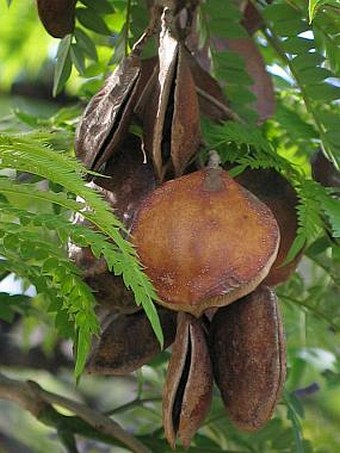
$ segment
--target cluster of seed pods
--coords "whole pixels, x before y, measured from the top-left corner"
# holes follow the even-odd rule
[[[286,265],[285,259],[296,234],[296,194],[286,179],[274,170],[247,170],[233,180],[224,167],[214,164],[201,167],[194,163],[203,142],[200,131],[200,116],[204,115],[215,122],[234,119],[219,83],[198,62],[185,43],[199,1],[187,2],[175,2],[173,10],[159,2],[153,9],[152,22],[131,52],[106,80],[101,91],[92,98],[85,110],[77,131],[75,148],[77,155],[89,169],[102,173],[105,177],[95,176],[91,182],[94,190],[99,190],[125,224],[142,262],[160,297],[159,315],[165,336],[165,347],[172,345],[172,355],[169,363],[163,398],[163,417],[165,434],[171,446],[175,447],[177,436],[187,448],[210,408],[214,380],[218,387],[229,417],[241,429],[249,431],[261,428],[271,416],[279,397],[285,376],[285,354],[283,330],[276,297],[272,287],[287,279],[295,268],[298,258]],[[106,374],[124,374],[136,370],[161,351],[144,313],[137,310],[132,295],[124,286],[122,280],[110,273],[103,262],[94,258],[89,250],[70,247],[70,256],[84,271],[84,278],[93,289],[104,312],[101,337],[94,346],[87,367],[90,372]],[[144,43],[150,36],[157,34],[158,55],[145,61],[141,57]],[[130,124],[137,124],[142,131],[141,136],[133,135]],[[73,15],[65,26],[68,32],[74,21]],[[60,28],[52,33],[57,37],[65,32]],[[43,5],[47,2],[40,1],[40,16],[44,15]],[[74,1],[64,3],[74,9]]]

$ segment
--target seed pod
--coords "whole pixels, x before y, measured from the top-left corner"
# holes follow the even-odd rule
[[[313,179],[318,182],[325,187],[340,187],[340,172],[331,161],[326,158],[322,150],[318,149],[313,155],[311,159],[311,163]]]
[[[143,310],[136,313],[128,315],[119,315],[114,317],[101,334],[99,342],[95,345],[92,351],[86,368],[89,373],[108,375],[124,375],[132,372],[144,365],[161,352],[160,345]],[[158,312],[164,336],[164,348],[167,348],[174,341],[176,329],[176,318],[174,313],[161,308]]]
[[[156,179],[151,162],[145,162],[140,138],[133,135],[129,134],[124,141],[115,154],[107,163],[102,173],[107,177],[94,177],[93,183],[112,207],[115,213],[125,225],[129,229],[142,201],[146,196],[150,192],[156,187]]]
[[[279,230],[274,217],[268,207],[239,185],[222,169],[216,168],[198,171],[165,183],[145,198],[138,213],[132,228],[132,239],[136,247],[140,258],[161,299],[160,303],[171,309],[186,311],[198,316],[207,308],[216,307],[230,303],[253,290],[267,275],[276,257],[279,243]]]
[[[252,35],[264,25],[264,19],[254,4],[250,0],[246,0],[242,5],[241,3],[241,9],[243,13],[243,17],[241,23],[250,35]]]
[[[68,250],[70,259],[81,269],[83,278],[93,291],[99,311],[107,310],[112,313],[133,313],[141,309],[136,304],[134,295],[132,291],[127,289],[121,276],[117,276],[108,271],[104,258],[97,259],[88,247],[81,248],[70,242]]]
[[[159,71],[157,75],[157,82],[153,86],[153,91],[150,95],[142,116],[144,117],[144,143],[146,151],[152,158],[158,178],[162,181],[168,169],[177,176],[182,175],[186,166],[198,149],[200,141],[199,110],[197,94],[191,72],[184,56],[186,52],[174,36],[172,30],[172,20],[171,12],[165,7],[162,18],[162,30],[160,35],[159,54]]]
[[[166,381],[163,393],[163,422],[166,437],[172,448],[175,448],[176,439],[178,435],[185,448],[188,448],[193,437],[203,421],[210,407],[212,396],[212,368],[205,335],[199,320],[186,313],[179,313],[176,337],[168,367]]]
[[[75,5],[77,0],[37,0],[37,4],[39,16],[42,23],[50,35],[56,38],[62,38],[68,34],[72,33],[74,29],[75,17]]]
[[[202,114],[214,121],[223,121],[229,119],[229,117],[226,111],[227,103],[222,89],[216,80],[204,69],[200,65],[197,60],[187,49],[183,48],[183,56],[187,65],[189,66],[195,85],[198,96],[199,107]]]
[[[298,254],[293,260],[283,265],[285,260],[297,234],[298,222],[296,209],[298,204],[298,199],[294,189],[286,179],[273,169],[248,169],[234,179],[243,186],[257,197],[270,208],[278,223],[280,231],[281,239],[277,257],[271,268],[269,273],[264,282],[267,286],[274,286],[287,280],[295,270],[302,254]]]
[[[106,270],[99,272],[97,275],[87,276],[83,279],[90,287],[92,289],[98,305],[101,309],[105,308],[111,312],[116,312],[128,314],[134,313],[140,310],[136,303],[134,294],[131,290],[127,289],[121,276],[117,276]],[[103,260],[103,264],[106,268],[106,264]],[[98,260],[96,260],[97,264]]]
[[[252,293],[229,306],[218,310],[213,319],[210,328],[210,346],[215,380],[220,390],[225,407],[233,423],[243,431],[252,431],[262,428],[271,416],[280,396],[285,377],[285,351],[283,329],[275,293],[266,286],[260,286]]]
[[[126,134],[137,98],[140,93],[139,81],[145,78],[141,78],[142,64],[138,54],[132,52],[116,69],[107,79],[103,87],[91,100],[87,106],[77,130],[75,144],[76,154],[89,169],[98,170],[105,163],[116,153]]]
[[[133,94],[136,90],[137,81],[140,75],[140,58],[134,54],[127,57],[107,79],[103,87],[90,101],[85,110],[77,131],[75,144],[76,154],[89,169],[98,170],[112,155],[115,151],[127,129],[132,111],[134,98]]]
[[[182,176],[186,166],[190,160],[197,151],[200,143],[200,133],[199,110],[198,98],[194,81],[189,67],[185,59],[185,50],[181,45],[178,54],[178,58],[176,74],[174,98],[174,108],[171,129],[171,157],[175,172],[175,176]]]

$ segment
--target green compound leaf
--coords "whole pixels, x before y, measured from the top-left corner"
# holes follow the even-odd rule
[[[39,190],[30,184],[16,184],[5,178],[0,179],[0,191],[6,199],[11,198],[12,208],[15,201],[36,199],[41,202],[58,205],[67,210],[80,213],[97,231],[103,235],[105,239],[98,239],[97,234],[83,235],[82,240],[94,249],[100,250],[106,261],[109,269],[117,275],[122,275],[126,286],[132,290],[135,296],[136,303],[144,308],[160,343],[163,344],[163,336],[161,326],[153,302],[157,300],[157,296],[149,280],[143,272],[132,245],[123,238],[120,233],[124,228],[120,221],[110,212],[110,208],[95,191],[86,186],[81,176],[86,174],[86,170],[77,160],[55,151],[43,144],[51,138],[49,134],[36,132],[31,136],[16,136],[0,135],[0,146],[1,168],[11,168],[19,171],[31,173],[47,179],[63,187],[64,191],[59,193]],[[58,236],[66,243],[71,232],[66,228],[58,228]],[[5,244],[8,249],[15,250],[17,246],[15,236],[8,237]],[[56,215],[54,220],[45,216],[46,224],[55,230],[58,224]],[[77,228],[78,238],[82,231]],[[75,194],[79,196],[78,200],[74,199]],[[37,218],[35,223],[43,222]],[[15,224],[11,224],[11,228],[16,228]],[[82,354],[79,359],[83,361]]]

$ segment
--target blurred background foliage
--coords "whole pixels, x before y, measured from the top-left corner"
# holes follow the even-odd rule
[[[288,376],[282,401],[270,423],[258,433],[246,435],[236,430],[228,421],[216,389],[213,408],[188,452],[302,452],[335,453],[340,449],[340,251],[338,239],[330,240],[325,231],[320,230],[310,243],[295,275],[278,290],[287,338]],[[0,0],[0,132],[17,132],[38,129],[60,131],[54,143],[55,149],[73,153],[73,132],[84,104],[101,86],[105,77],[121,59],[126,49],[139,35],[146,23],[146,10],[143,2],[131,1],[131,27],[126,26],[126,0],[103,0],[97,9],[88,2],[79,3],[79,7],[93,13],[91,22],[88,14],[79,13],[76,26],[88,37],[71,43],[82,45],[81,57],[71,53],[72,72],[55,82],[56,58],[60,41],[48,35],[38,19],[35,2],[31,0],[13,0],[9,8],[6,0]],[[53,315],[46,312],[44,301],[28,283],[4,272],[2,276],[0,300],[10,294],[21,294],[13,302],[13,311],[2,309],[0,361],[9,376],[33,379],[51,391],[73,397],[103,411],[110,412],[114,420],[133,433],[155,452],[170,451],[163,438],[161,423],[161,395],[169,352],[165,351],[147,367],[125,378],[83,376],[79,385],[75,386],[72,370],[72,345],[61,339],[55,329]],[[260,34],[256,38],[274,82],[277,105],[275,115],[262,126],[265,135],[276,147],[279,154],[298,167],[300,172],[311,177],[310,157],[320,145],[320,133],[317,122],[321,113],[328,114],[329,123],[340,114],[338,100],[331,104],[327,97],[318,99],[323,106],[320,110],[310,95],[302,92],[288,58],[284,60],[269,38]],[[296,38],[296,29],[301,23],[289,16],[289,4],[297,7],[306,30],[312,28],[317,50],[327,59],[324,67],[338,74],[339,58],[340,13],[337,6],[320,11],[312,25],[308,25],[308,3],[296,0],[292,2],[274,1],[272,10],[264,1],[256,3],[283,41]],[[55,431],[47,428],[12,403],[0,401],[0,451],[17,452],[60,452],[63,448]],[[80,452],[114,452],[125,451],[117,446],[108,446],[94,441],[79,439]],[[221,15],[221,2],[208,0],[206,15],[213,8]],[[246,104],[235,100],[233,106],[247,116]],[[339,132],[337,122],[335,127],[323,128],[337,139]],[[339,162],[338,146],[330,147],[330,154]],[[223,79],[223,68],[218,68],[218,53],[216,53],[215,72]],[[240,93],[238,86],[231,84],[229,94]],[[231,152],[234,142],[220,152]],[[37,204],[33,210],[47,209]],[[277,19],[281,7],[281,20]],[[52,96],[53,89],[59,94]]]

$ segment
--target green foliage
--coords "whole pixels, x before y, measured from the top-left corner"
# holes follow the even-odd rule
[[[77,335],[78,359],[75,373],[79,375],[84,365],[92,334],[97,332],[97,322],[93,311],[94,297],[81,280],[76,269],[60,252],[60,246],[54,242],[34,241],[35,237],[40,237],[39,231],[31,231],[26,225],[33,222],[34,228],[45,229],[56,232],[61,242],[65,246],[69,238],[81,246],[89,246],[96,257],[104,256],[109,269],[117,275],[123,275],[126,286],[134,292],[137,304],[143,306],[161,344],[163,339],[158,317],[152,302],[157,297],[150,283],[143,273],[131,245],[123,239],[120,232],[125,228],[113,215],[104,201],[95,192],[85,185],[82,178],[86,171],[79,162],[61,153],[54,152],[46,143],[51,139],[50,133],[35,133],[22,136],[0,135],[0,146],[1,168],[30,173],[46,179],[62,187],[63,191],[55,192],[42,190],[34,184],[18,184],[7,178],[0,179],[0,193],[3,197],[2,206],[3,213],[9,216],[10,220],[3,225],[1,255],[7,257],[9,270],[28,279],[43,293],[51,297],[48,287],[52,285],[54,293],[54,312],[64,308],[73,319]],[[102,234],[96,233],[83,227],[74,227],[69,218],[52,214],[40,216],[29,212],[29,207],[22,211],[22,203],[26,200],[34,200],[47,203],[51,206],[60,206],[69,213],[78,212]],[[34,249],[42,254],[35,271],[29,259]],[[48,286],[38,271],[42,267],[52,281]],[[64,298],[69,301],[70,307],[65,306]],[[76,195],[82,199],[75,199]]]
[[[276,109],[274,117],[259,126],[253,107],[252,79],[247,72],[244,58],[231,50],[216,51],[217,44],[225,39],[242,39],[248,36],[240,21],[242,15],[234,1],[206,0],[201,3],[197,28],[200,49],[209,44],[212,63],[212,71],[223,87],[231,108],[240,118],[240,122],[230,121],[222,124],[202,123],[205,149],[203,159],[211,148],[217,150],[224,164],[234,163],[233,175],[247,168],[274,168],[290,180],[298,194],[298,233],[287,260],[303,251],[305,256],[299,272],[277,290],[284,316],[287,341],[288,377],[283,399],[273,418],[262,431],[252,434],[244,434],[235,429],[228,420],[216,389],[212,410],[188,451],[297,452],[317,452],[336,451],[340,441],[338,432],[340,369],[338,345],[340,330],[340,211],[339,194],[335,189],[323,187],[312,179],[310,158],[316,149],[322,148],[335,165],[340,165],[340,88],[340,21],[338,1],[298,0],[254,3],[265,22],[254,38],[273,77],[276,93]],[[0,180],[0,278],[12,273],[35,286],[44,311],[62,336],[72,338],[75,344],[77,377],[84,367],[92,336],[99,332],[94,296],[82,280],[81,272],[68,260],[66,250],[68,241],[91,250],[96,257],[104,257],[110,270],[124,278],[124,282],[135,293],[136,303],[143,306],[160,340],[162,333],[153,303],[157,297],[149,281],[143,273],[133,248],[121,235],[124,228],[97,193],[85,185],[86,170],[68,153],[81,109],[76,106],[60,110],[53,118],[46,118],[18,109],[0,127],[11,129],[0,136],[1,175]],[[149,22],[145,2],[113,0],[82,0],[77,3],[75,32],[59,41],[49,38],[37,20],[36,13],[30,2],[3,0],[4,12],[0,18],[0,59],[1,89],[8,89],[16,78],[40,79],[50,65],[54,65],[54,96],[62,91],[88,98],[99,89],[108,71],[121,61]],[[131,426],[138,438],[154,452],[170,452],[163,435],[160,403],[166,364],[170,355],[165,351],[147,366],[126,392],[126,399],[136,392],[136,400],[124,405],[116,401],[114,411],[110,405],[115,392],[107,391],[107,381],[97,383],[100,391],[92,396],[124,426]],[[40,320],[35,299],[28,296],[0,293],[0,318],[10,323],[19,315]],[[82,215],[88,224],[75,226],[71,220],[74,213]],[[319,389],[309,396],[300,396],[311,387]],[[91,394],[95,386],[91,382],[85,393]],[[155,52],[151,44],[145,55]]]
[[[243,118],[247,121],[255,122],[257,117],[256,112],[249,105],[254,101],[255,97],[250,88],[254,81],[246,70],[244,57],[235,51],[219,49],[224,39],[229,40],[237,40],[247,38],[247,32],[240,23],[242,15],[236,3],[229,0],[223,9],[218,0],[211,0],[202,3],[201,7],[200,16],[199,30],[202,37],[202,47],[209,45],[211,49],[212,65],[212,71],[217,79],[224,82],[224,90],[226,97],[230,102],[231,107]]]
[[[15,295],[9,296],[8,293],[2,292],[0,295],[0,319],[1,319],[9,323],[13,322],[16,313],[23,315],[28,315],[30,311],[30,297],[23,295]]]
[[[66,35],[61,41],[59,45],[57,54],[56,59],[55,73],[54,78],[53,95],[55,96],[61,91],[69,77],[71,73],[72,67],[72,61],[75,62],[71,58],[71,35]]]
[[[228,1],[228,7],[222,8],[218,0],[211,0],[202,4],[202,13],[206,20],[206,26],[210,35],[213,36],[217,36],[227,38],[238,38],[246,36],[246,31],[239,23],[242,17],[242,14],[234,3]]]
[[[37,13],[31,2],[26,2],[19,0],[9,3],[11,8],[6,7],[5,0],[1,0],[0,5],[1,10],[0,23],[0,38],[1,42],[6,42],[6,45],[2,45],[0,49],[0,87],[8,89],[16,78],[20,76],[31,79],[37,77],[48,52],[49,45],[52,40],[45,32],[41,24],[37,22]]]
[[[276,150],[266,138],[260,129],[254,126],[233,122],[227,122],[221,125],[216,125],[208,124],[206,128],[206,133],[209,149],[216,149],[219,153],[223,162],[228,162],[236,163],[241,167],[234,171],[241,172],[248,166],[252,168],[274,168],[279,171],[284,171],[291,175],[296,174],[296,169],[286,160],[277,154]]]
[[[73,34],[65,37],[60,42],[57,54],[54,77],[54,88],[53,92],[54,96],[60,92],[65,86],[71,75],[72,67],[75,67],[78,73],[82,76],[87,77],[88,68],[91,68],[91,61],[98,61],[98,54],[96,48],[95,43],[99,43],[104,47],[110,48],[109,57],[105,62],[106,65],[117,65],[129,51],[129,41],[134,42],[139,35],[143,32],[144,27],[139,27],[140,21],[146,27],[146,11],[134,2],[130,0],[128,2],[101,0],[94,5],[93,2],[87,1],[80,2],[86,7],[80,6],[76,8],[76,26]],[[114,43],[114,48],[112,53],[112,43]]]
[[[340,29],[333,23],[331,30],[327,25],[329,17],[326,13],[320,13],[318,20],[314,22],[312,26],[308,25],[305,8],[297,1],[290,4],[283,2],[276,2],[265,9],[264,13],[270,33],[264,32],[269,44],[276,52],[278,56],[293,76],[296,86],[292,86],[289,91],[299,90],[308,113],[311,117],[318,132],[323,145],[330,158],[339,164],[339,144],[338,135],[334,130],[334,124],[340,120],[339,110],[336,102],[340,96],[340,89],[336,81],[337,69],[330,58],[326,62],[323,54],[326,49],[326,56],[338,54],[338,44],[332,39],[333,31]],[[327,33],[327,47],[323,46],[317,37]],[[309,31],[308,38],[299,34]],[[289,19],[294,17],[294,21]]]

